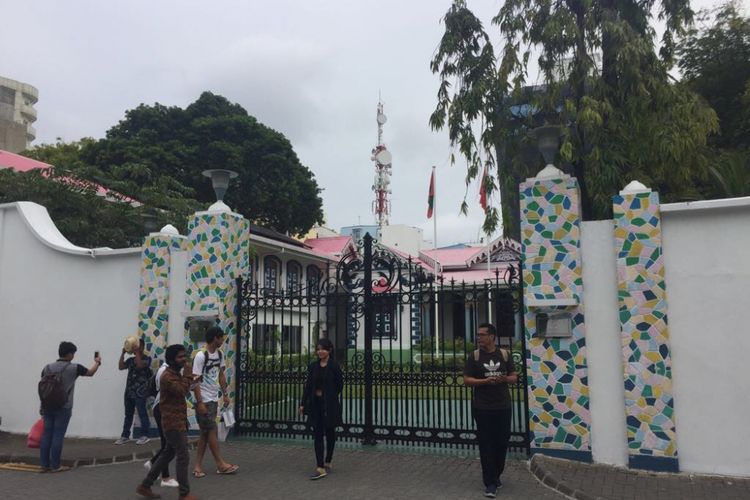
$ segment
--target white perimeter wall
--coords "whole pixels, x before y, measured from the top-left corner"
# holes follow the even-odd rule
[[[59,341],[66,340],[74,342],[79,349],[74,360],[89,367],[93,364],[94,350],[100,350],[104,364],[93,378],[81,377],[76,384],[74,409],[68,436],[117,437],[122,428],[125,373],[117,370],[117,362],[125,336],[135,333],[137,325],[140,266],[140,249],[124,253],[110,252],[95,256],[75,254],[76,249],[70,245],[70,253],[46,245],[29,227],[15,204],[0,207],[0,337],[3,361],[0,365],[0,413],[3,431],[26,433],[39,417],[37,387],[43,365],[56,360]],[[54,227],[43,224],[46,211],[36,210],[36,222],[41,222],[40,231],[59,243]]]
[[[750,346],[750,198],[662,205],[662,229],[671,347],[679,465],[681,471],[750,477]],[[587,353],[591,399],[592,455],[595,462],[621,465],[627,463],[622,357],[620,345],[615,256],[612,221],[583,222],[581,240],[582,247]]]
[[[585,329],[590,397],[592,452],[594,462],[625,466],[628,458],[624,394],[623,368],[618,305],[613,222],[608,220],[584,222],[581,229],[581,250],[583,270]]]
[[[663,240],[674,384],[677,437],[680,469],[684,471],[750,476],[750,315],[750,197],[734,201],[724,200],[686,204],[662,205]]]

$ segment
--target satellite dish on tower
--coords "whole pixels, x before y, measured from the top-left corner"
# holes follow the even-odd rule
[[[390,165],[392,161],[392,155],[388,150],[384,149],[375,154],[375,159],[379,164],[384,165]]]
[[[377,116],[377,123],[381,125],[385,124],[387,122],[387,118],[385,114],[379,113]]]

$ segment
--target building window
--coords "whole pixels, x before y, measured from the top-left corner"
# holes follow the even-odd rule
[[[321,274],[320,270],[317,266],[313,265],[308,265],[306,271],[308,297],[319,294],[320,275]]]
[[[257,353],[268,354],[276,354],[279,337],[279,327],[275,325],[259,324],[254,326],[254,333],[252,337],[252,350]]]
[[[299,293],[300,289],[300,282],[301,268],[300,264],[295,261],[288,261],[287,264],[286,283],[287,293],[291,295]]]
[[[15,105],[15,100],[16,94],[15,90],[4,86],[0,86],[0,103],[4,104]]]
[[[302,327],[285,325],[281,326],[273,324],[257,324],[254,329],[254,333],[252,337],[252,350],[257,353],[261,354],[270,355],[277,354],[280,346],[282,354],[298,354],[301,352],[302,340]]]
[[[278,291],[280,283],[281,267],[281,262],[276,256],[266,256],[264,259],[264,289],[267,291]]]
[[[395,339],[397,334],[396,329],[397,314],[398,310],[397,303],[397,296],[387,295],[374,298],[374,313],[375,327],[374,338],[380,338]]]
[[[299,354],[301,350],[302,330],[301,326],[282,326],[282,354]]]

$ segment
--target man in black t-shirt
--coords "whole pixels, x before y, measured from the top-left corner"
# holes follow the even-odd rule
[[[474,388],[473,413],[476,424],[481,464],[486,497],[495,498],[497,489],[503,486],[500,477],[504,468],[510,432],[512,412],[512,403],[508,384],[517,383],[517,374],[509,351],[496,347],[496,328],[490,324],[481,324],[476,335],[479,349],[470,354],[464,367],[464,382],[466,386]]]

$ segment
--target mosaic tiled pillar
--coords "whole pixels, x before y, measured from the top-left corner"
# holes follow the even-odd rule
[[[584,328],[582,272],[580,250],[580,223],[578,187],[576,179],[559,173],[555,178],[529,179],[520,185],[521,229],[524,256],[522,272],[524,284],[525,325],[527,344],[527,366],[531,452],[587,461],[591,461],[589,395]],[[528,306],[535,301],[567,301],[577,305],[564,309],[572,314],[572,336],[564,338],[543,338],[538,335],[536,329],[537,308]]]
[[[630,467],[677,472],[678,468],[674,408],[664,272],[662,252],[659,201],[658,193],[648,191],[632,193],[624,191],[613,199],[617,264],[619,311],[624,371],[625,400],[629,461]]]
[[[235,363],[237,340],[237,319],[236,314],[237,298],[236,277],[247,277],[249,270],[249,222],[240,215],[229,212],[200,212],[195,214],[188,227],[188,249],[189,253],[187,275],[186,307],[187,315],[216,314],[219,326],[223,329],[226,335],[225,343],[222,349],[225,355],[227,381],[230,389],[230,398],[234,403],[235,389]],[[191,345],[195,349],[203,348],[204,343],[191,343],[186,324],[185,339],[186,345]]]
[[[142,249],[142,253],[138,331],[139,336],[144,338],[146,352],[153,358],[153,368],[157,367],[164,358],[164,352],[166,348],[169,319],[170,281],[171,258],[173,251],[186,250],[186,238],[177,234],[157,233],[151,233],[145,240]],[[182,318],[176,318],[175,321],[182,321]]]

